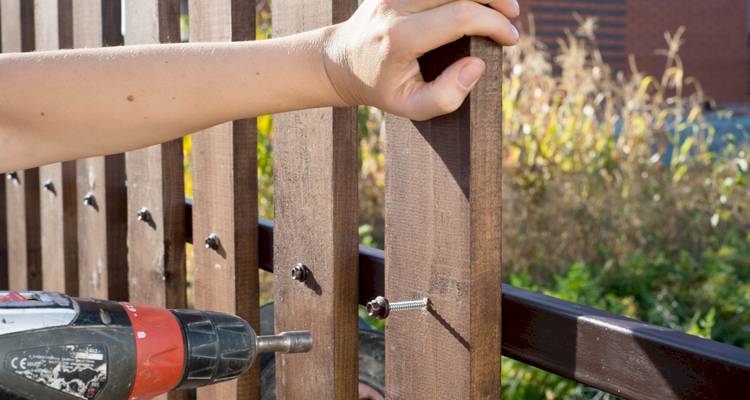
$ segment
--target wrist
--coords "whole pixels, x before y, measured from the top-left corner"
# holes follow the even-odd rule
[[[342,40],[338,40],[341,36],[344,25],[340,23],[326,27],[321,29],[321,46],[320,51],[321,55],[320,60],[327,84],[335,97],[331,105],[335,107],[349,107],[363,104],[353,92],[350,88],[348,76],[350,76],[349,62],[346,56],[347,52]]]

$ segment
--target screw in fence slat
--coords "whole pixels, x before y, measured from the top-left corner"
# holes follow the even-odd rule
[[[207,249],[218,250],[220,247],[220,242],[219,238],[216,234],[212,233],[206,238],[204,242],[205,246]]]
[[[291,273],[292,279],[302,283],[306,282],[310,274],[310,272],[306,265],[301,263],[297,263],[292,269]]]
[[[6,175],[6,176],[8,180],[13,181],[17,184],[20,184],[20,180],[19,176],[17,172],[11,172]]]
[[[55,192],[55,188],[54,183],[50,178],[43,183],[43,188],[49,192],[53,193]]]
[[[139,210],[136,215],[138,221],[144,222],[149,224],[152,220],[150,211],[146,208],[144,207]]]
[[[85,195],[83,199],[83,204],[89,206],[96,208],[97,203],[95,197],[93,193],[88,193],[90,194]]]

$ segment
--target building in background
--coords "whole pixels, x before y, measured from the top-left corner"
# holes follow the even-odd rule
[[[663,56],[655,54],[655,50],[666,48],[665,31],[674,32],[681,26],[685,26],[684,44],[680,53],[685,65],[687,75],[696,77],[702,84],[707,95],[721,102],[750,102],[750,0],[519,0],[522,9],[521,24],[527,28],[532,14],[537,37],[552,48],[557,48],[557,39],[564,37],[566,30],[575,30],[579,24],[574,16],[574,12],[584,17],[594,17],[598,19],[597,41],[605,60],[615,68],[629,72],[628,54],[635,55],[639,69],[651,74],[662,74],[665,61]]]

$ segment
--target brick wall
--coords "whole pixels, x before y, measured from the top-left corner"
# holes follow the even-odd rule
[[[750,92],[748,26],[748,0],[520,0],[523,15],[521,20],[524,25],[528,26],[526,15],[533,12],[538,38],[552,47],[556,47],[555,40],[562,36],[566,28],[575,29],[576,21],[572,12],[577,12],[583,16],[597,17],[599,21],[598,40],[606,60],[615,67],[627,70],[627,53],[635,54],[639,69],[654,74],[662,73],[665,57],[655,55],[654,50],[666,48],[664,31],[674,32],[681,25],[686,26],[685,43],[680,53],[684,61],[688,75],[697,77],[709,95],[720,101],[746,101]]]
[[[704,87],[708,95],[722,101],[741,101],[747,99],[747,62],[748,56],[747,33],[747,2],[743,0],[669,0],[647,1],[630,0],[628,6],[628,50],[637,56],[639,68],[654,73],[664,68],[664,58],[653,54],[654,49],[665,48],[666,44],[663,35],[665,31],[674,31],[680,26],[686,26],[685,43],[680,53],[686,66],[686,74],[697,77]]]
[[[558,49],[557,39],[564,38],[566,29],[574,32],[579,26],[578,20],[574,16],[575,12],[582,17],[595,17],[600,25],[596,32],[599,48],[605,61],[617,69],[624,69],[627,64],[626,33],[627,0],[539,0],[527,1],[521,0],[522,5],[522,13],[532,13],[537,38],[546,44],[550,49]]]

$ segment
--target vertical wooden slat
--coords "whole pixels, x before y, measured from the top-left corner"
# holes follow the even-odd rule
[[[220,125],[193,136],[193,236],[197,245],[195,249],[195,307],[237,314],[259,329],[259,310],[257,244],[257,188],[256,119],[249,119]],[[225,0],[209,2],[194,0],[189,2],[190,42],[250,40],[255,39],[255,0]],[[259,362],[250,371],[237,380],[197,390],[199,399],[258,399],[260,394]],[[203,242],[212,233],[219,238],[219,248],[215,250],[203,246]]]
[[[119,300],[127,300],[128,296],[127,274],[126,223],[126,201],[124,154],[102,157],[96,157],[80,160],[76,163],[77,175],[76,179],[78,204],[79,292],[81,296]],[[121,23],[120,0],[74,0],[73,5],[73,41],[76,48],[94,47],[122,44],[120,29]],[[84,200],[89,195],[93,195],[93,203],[84,204]]]
[[[182,140],[178,139],[167,143],[127,153],[126,160],[128,183],[128,243],[130,299],[135,302],[178,308],[186,308],[185,253],[184,190],[183,177]],[[179,42],[179,0],[128,0],[125,4],[125,45]],[[138,212],[143,209],[149,210],[147,216],[138,221]]]
[[[354,108],[326,108],[276,115],[274,119],[275,229],[274,235],[274,277],[276,330],[310,329],[316,343],[311,353],[303,355],[277,355],[276,367],[277,399],[354,399],[357,395],[358,334],[356,325],[358,292],[357,279],[357,167],[356,112]],[[274,36],[279,37],[344,21],[357,7],[357,0],[273,0]],[[291,279],[290,270],[297,263],[304,263],[313,275],[305,285]]]
[[[38,189],[39,173],[37,167],[24,171],[17,172],[17,179],[8,180],[6,187],[7,231],[8,249],[8,281],[10,289],[18,290],[31,289],[41,289],[40,219],[39,210],[39,193]],[[2,47],[5,52],[34,51],[34,15],[33,2],[17,0],[2,0],[0,3],[2,23]]]
[[[74,296],[78,296],[78,262],[75,172],[75,162],[65,162],[42,166],[39,170],[41,219],[42,285],[43,290],[63,292]],[[70,38],[72,33],[71,5],[70,1],[43,0],[34,0],[36,45],[36,51],[54,50],[71,46]]]
[[[5,183],[6,176],[0,173],[0,290],[8,290],[8,255],[7,248],[8,244],[7,239],[6,199]]]
[[[483,58],[488,66],[485,76],[476,86],[469,100],[456,113],[419,123],[388,115],[386,123],[386,293],[390,301],[430,298],[432,309],[421,313],[395,313],[390,316],[386,328],[386,387],[388,399],[495,399],[500,397],[501,193],[501,48],[483,39],[465,38],[425,56],[420,64],[426,79],[431,80],[451,62],[470,54]]]
[[[6,174],[0,174],[0,290],[8,290],[8,269],[7,248],[8,244],[7,239],[6,197],[5,182],[6,178]],[[0,0],[0,53],[3,52],[3,8],[2,1]]]

